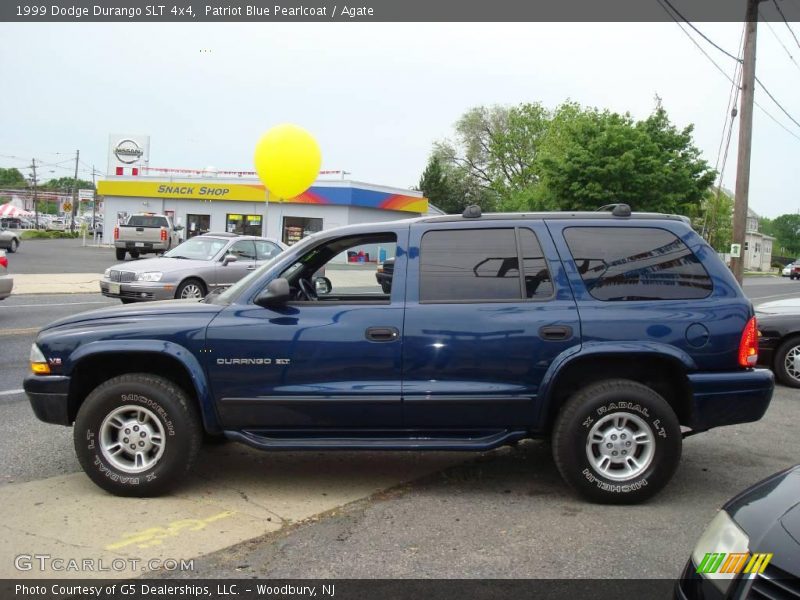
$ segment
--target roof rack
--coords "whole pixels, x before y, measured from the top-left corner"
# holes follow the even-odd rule
[[[480,205],[468,205],[464,210],[461,217],[470,219],[479,218],[482,216],[482,211]]]
[[[632,213],[631,209],[629,205],[624,203],[615,203],[602,206],[596,209],[595,212],[606,211],[610,211],[614,217],[630,217]]]

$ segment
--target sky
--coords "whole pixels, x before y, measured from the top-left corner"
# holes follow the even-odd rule
[[[567,99],[644,118],[653,110],[657,94],[676,126],[695,125],[694,141],[713,168],[717,160],[731,84],[673,23],[513,23],[483,24],[414,23],[154,24],[138,23],[0,24],[0,69],[6,89],[0,94],[0,167],[26,167],[32,158],[59,165],[42,169],[46,178],[71,176],[75,149],[81,149],[81,177],[89,179],[91,165],[105,173],[109,133],[150,134],[151,167],[253,170],[252,155],[257,139],[273,125],[291,121],[309,130],[321,145],[324,169],[345,169],[353,180],[407,188],[417,184],[434,142],[453,135],[453,125],[471,106],[538,102],[553,108]],[[800,131],[759,88],[755,99],[796,135],[788,133],[755,108],[749,207],[765,217],[800,211]],[[783,23],[759,24],[757,75],[795,120],[800,121],[800,49]],[[696,26],[719,45],[737,55],[742,29],[741,23],[701,23]],[[722,184],[734,189],[738,133],[735,129]],[[735,63],[709,45],[703,45],[724,71],[732,75]]]

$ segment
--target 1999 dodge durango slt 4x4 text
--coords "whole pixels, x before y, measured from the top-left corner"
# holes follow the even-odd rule
[[[626,205],[615,205],[612,212],[481,215],[476,206],[459,215],[350,226],[315,234],[287,250],[221,294],[199,301],[171,301],[96,310],[57,321],[41,330],[31,352],[32,372],[23,383],[38,418],[73,427],[76,452],[85,471],[98,485],[117,495],[143,496],[162,493],[190,468],[206,431],[262,449],[485,450],[526,438],[551,438],[556,465],[567,482],[589,500],[614,503],[636,502],[652,496],[670,480],[680,460],[683,436],[719,426],[759,420],[768,407],[774,387],[771,371],[753,368],[757,358],[757,329],[752,305],[719,257],[679,216],[632,213]],[[387,294],[370,274],[373,290],[336,265],[350,249],[379,247],[395,259]],[[313,276],[326,266],[326,277]]]

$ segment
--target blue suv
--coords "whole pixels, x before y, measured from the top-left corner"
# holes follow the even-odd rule
[[[23,385],[40,420],[74,427],[75,450],[85,471],[97,485],[117,495],[148,496],[165,492],[190,468],[205,437],[224,437],[259,449],[486,450],[527,438],[548,438],[561,476],[581,495],[596,502],[631,503],[651,497],[670,480],[680,460],[683,437],[719,426],[756,421],[766,412],[774,388],[769,370],[757,369],[757,332],[753,308],[728,269],[682,216],[632,213],[626,205],[615,205],[610,212],[481,215],[473,206],[463,214],[350,226],[318,233],[301,241],[222,293],[197,301],[170,301],[101,309],[62,319],[42,329],[31,351],[31,373]],[[348,264],[348,251],[395,259],[390,279],[379,285],[373,268]]]

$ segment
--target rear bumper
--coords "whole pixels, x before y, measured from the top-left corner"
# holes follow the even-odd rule
[[[764,369],[748,369],[739,371],[712,373],[692,373],[688,377],[692,393],[692,406],[690,422],[685,425],[696,431],[702,431],[720,426],[757,421],[764,415],[770,403],[774,388],[774,377],[771,371]]]
[[[164,251],[168,249],[169,245],[168,241],[150,242],[120,241],[115,241],[115,248],[120,249],[125,249],[128,251],[134,251],[142,253],[146,253],[158,251]]]
[[[4,299],[10,295],[13,288],[13,278],[7,275],[5,276],[0,276],[0,300]]]
[[[66,376],[51,375],[47,376],[37,375],[29,375],[24,380],[23,387],[28,397],[36,417],[45,422],[63,425],[71,425],[71,419],[69,414],[68,397],[70,378]]]

